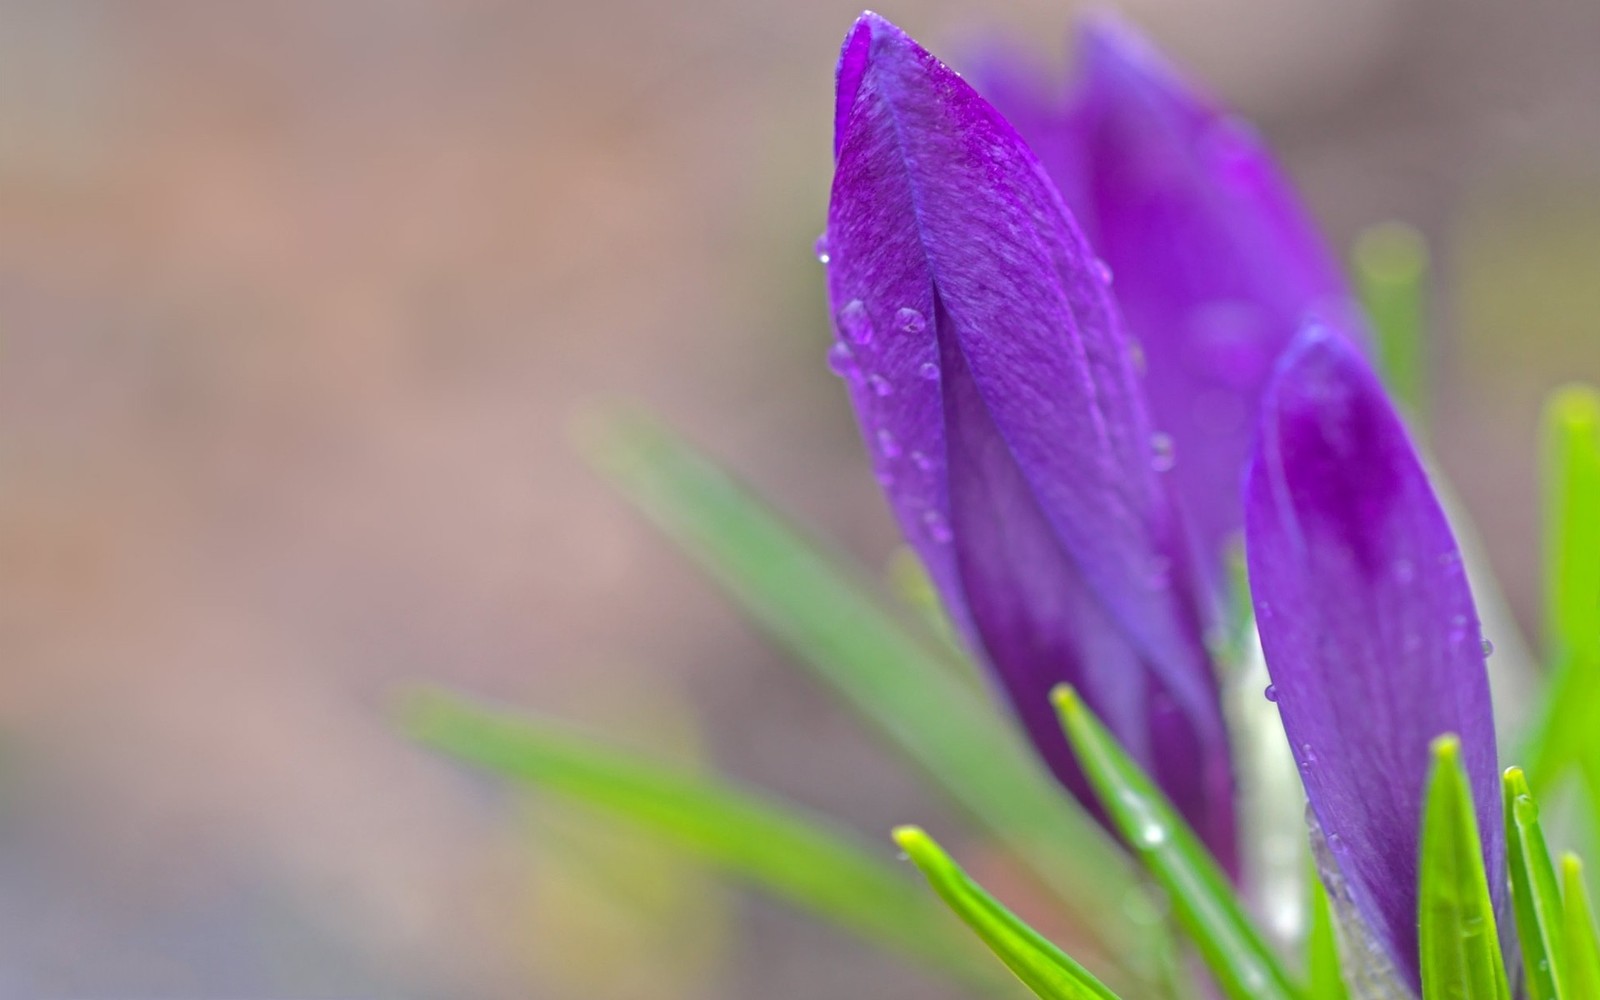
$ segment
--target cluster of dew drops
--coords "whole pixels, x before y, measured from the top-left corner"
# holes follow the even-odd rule
[[[881,399],[894,395],[895,385],[879,372],[862,372],[856,352],[872,343],[877,333],[863,300],[853,298],[840,309],[836,320],[841,337],[829,348],[827,359],[830,370],[853,385],[864,386],[872,395]],[[879,427],[873,435],[877,450],[884,460],[892,461],[904,455],[920,472],[927,473],[934,469],[935,461],[923,451],[913,450],[906,454],[904,447],[888,427]],[[928,324],[923,312],[907,305],[897,310],[893,320],[894,328],[903,333],[913,335],[923,332]],[[950,542],[951,531],[939,511],[930,509],[923,512],[922,519],[929,536],[938,544]],[[919,366],[918,375],[929,382],[937,381],[940,376],[939,366],[931,360]],[[825,265],[831,261],[825,233],[817,239],[815,249],[818,260]],[[883,486],[888,487],[894,480],[893,472],[887,467],[880,467],[876,474]]]
[[[852,384],[862,385],[878,399],[894,395],[895,387],[889,379],[877,372],[862,373],[856,350],[870,345],[877,333],[864,303],[861,299],[851,299],[839,311],[836,322],[841,336],[827,350],[827,365],[834,374]],[[1176,464],[1174,439],[1163,431],[1151,435],[1151,468],[1157,472],[1169,472]],[[926,329],[927,318],[917,309],[907,306],[897,310],[893,322],[896,329],[908,334],[917,334]],[[874,435],[878,450],[884,459],[893,461],[902,455],[903,448],[890,429],[880,426]],[[937,511],[927,510],[922,517],[931,537],[940,544],[950,541],[951,530]],[[814,253],[820,264],[829,265],[832,259],[826,232],[815,240]],[[1113,282],[1113,270],[1103,259],[1096,257],[1093,262],[1094,274],[1104,286]],[[921,363],[917,371],[922,379],[935,383],[940,377],[939,365],[932,360]],[[913,450],[907,457],[923,473],[933,470],[934,462],[924,452]],[[876,473],[885,488],[893,482],[893,473],[885,467]],[[1129,342],[1136,366],[1143,371],[1137,342]]]

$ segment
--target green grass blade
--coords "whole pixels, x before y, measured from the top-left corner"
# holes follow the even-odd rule
[[[1336,924],[1332,906],[1326,889],[1313,866],[1307,865],[1310,871],[1311,923],[1306,943],[1307,987],[1305,1000],[1349,1000],[1349,991],[1342,974],[1342,964],[1338,946]]]
[[[1024,985],[1044,1000],[1117,1000],[1117,995],[1066,954],[1009,911],[966,875],[934,840],[918,827],[906,826],[894,830],[894,839],[926,878],[938,896]]]
[[[1504,810],[1507,839],[1507,858],[1518,937],[1520,941],[1529,1000],[1560,1000],[1571,995],[1565,984],[1564,919],[1559,887],[1540,825],[1538,808],[1521,768],[1512,767],[1504,773]]]
[[[1423,1000],[1508,1000],[1510,996],[1484,864],[1469,782],[1461,763],[1459,738],[1451,734],[1435,739],[1430,749],[1433,757],[1424,812],[1419,881],[1420,960]]]
[[[743,609],[941,786],[952,799],[1044,881],[1112,956],[1159,955],[1164,935],[1130,865],[1097,825],[1055,785],[1006,721],[973,692],[960,667],[951,667],[945,647],[914,629],[852,566],[803,536],[680,439],[644,419],[619,415],[599,421],[584,438],[589,459],[666,533],[701,563]]]
[[[976,986],[994,983],[979,970],[974,956],[918,887],[887,859],[818,818],[745,789],[677,769],[576,734],[554,724],[517,715],[434,689],[409,694],[400,707],[400,723],[410,737],[460,760],[602,810],[634,824],[778,898],[922,966],[929,966]]]
[[[1378,364],[1386,385],[1416,424],[1424,419],[1428,403],[1425,314],[1428,252],[1420,233],[1406,224],[1390,222],[1370,227],[1358,237],[1353,254],[1354,271],[1360,295],[1375,331]]]
[[[1543,421],[1544,539],[1546,645],[1553,671],[1543,706],[1528,740],[1523,760],[1529,761],[1529,777],[1535,793],[1540,795],[1569,764],[1600,753],[1600,741],[1594,740],[1595,704],[1600,693],[1600,519],[1593,513],[1600,509],[1600,391],[1575,385],[1556,390],[1546,402]]]
[[[1583,875],[1581,862],[1576,855],[1565,854],[1560,861],[1564,896],[1564,945],[1568,961],[1568,984],[1573,998],[1600,997],[1600,934],[1597,930],[1592,907]]]
[[[1226,995],[1234,1000],[1289,1000],[1300,995],[1291,978],[1242,907],[1226,877],[1193,831],[1069,686],[1061,686],[1051,696],[1079,762],[1113,823],[1139,854],[1142,863],[1169,896],[1180,926],[1191,939]]]
[[[1570,385],[1552,392],[1545,409],[1545,549],[1547,617],[1546,626],[1550,644],[1558,651],[1570,651],[1592,660],[1600,645],[1600,518],[1595,515],[1600,509],[1600,393],[1588,386]]]

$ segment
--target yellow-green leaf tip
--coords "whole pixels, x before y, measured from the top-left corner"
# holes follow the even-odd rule
[[[1051,701],[1058,713],[1064,716],[1077,714],[1081,708],[1081,700],[1074,687],[1069,684],[1060,684],[1053,688],[1050,694]]]
[[[1507,767],[1503,774],[1503,782],[1506,793],[1509,797],[1524,796],[1531,796],[1530,788],[1524,770],[1518,766]]]
[[[1557,388],[1548,396],[1547,411],[1551,422],[1581,431],[1600,426],[1600,390],[1582,383],[1572,383]]]
[[[1428,259],[1427,245],[1420,232],[1410,225],[1399,222],[1387,222],[1370,227],[1359,236],[1355,245],[1354,253],[1357,264],[1365,274],[1371,278],[1390,283],[1408,283],[1417,281],[1422,275]]]
[[[1565,852],[1560,856],[1560,861],[1563,877],[1568,880],[1568,884],[1572,884],[1582,877],[1583,863],[1579,856],[1570,852]]]
[[[913,825],[902,825],[893,829],[892,836],[896,843],[912,862],[920,868],[925,868],[942,860],[946,856],[938,844],[920,827]]]
[[[1458,735],[1454,733],[1446,733],[1434,738],[1430,744],[1430,753],[1436,763],[1441,764],[1454,763],[1459,760],[1460,752],[1460,740]]]

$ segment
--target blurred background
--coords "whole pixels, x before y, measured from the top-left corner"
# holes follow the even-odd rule
[[[573,413],[622,398],[659,412],[790,512],[878,566],[894,543],[839,388],[821,361],[829,335],[813,244],[826,210],[835,47],[858,8],[843,2],[589,0],[582,4],[360,0],[248,3],[0,0],[0,997],[139,997],[942,998],[941,987],[793,914],[719,885],[692,866],[594,818],[518,798],[397,738],[384,714],[396,684],[433,680],[545,712],[762,784],[877,837],[899,820],[958,834],[941,805],[822,692],[788,668],[716,592],[587,472],[566,443]],[[1600,378],[1600,8],[1591,0],[1129,0],[1119,6],[1197,76],[1260,123],[1340,247],[1367,223],[1402,218],[1426,232],[1437,258],[1435,443],[1525,624],[1538,622],[1534,425],[1541,393],[1560,380]],[[1063,59],[1071,2],[898,2],[882,10],[957,65],[974,38],[999,31],[1034,40],[1040,59]]]

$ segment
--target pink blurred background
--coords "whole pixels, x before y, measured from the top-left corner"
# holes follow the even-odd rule
[[[939,804],[819,690],[790,670],[702,579],[587,472],[566,443],[569,420],[584,407],[624,398],[657,410],[791,512],[875,563],[893,546],[840,392],[820,361],[828,335],[813,246],[828,186],[832,58],[856,6],[769,0],[245,3],[0,0],[0,997],[945,997],[938,986],[790,913],[721,887],[690,865],[589,817],[518,798],[403,742],[383,714],[395,684],[429,679],[564,716],[760,783],[879,837],[895,821],[945,822]],[[1438,260],[1435,443],[1526,623],[1538,621],[1534,428],[1540,394],[1560,380],[1600,378],[1600,11],[1590,0],[1132,0],[1119,6],[1202,79],[1262,124],[1339,246],[1367,224],[1397,217],[1423,228]],[[1059,59],[1072,4],[903,2],[882,11],[955,62],[978,31],[1022,34]]]

